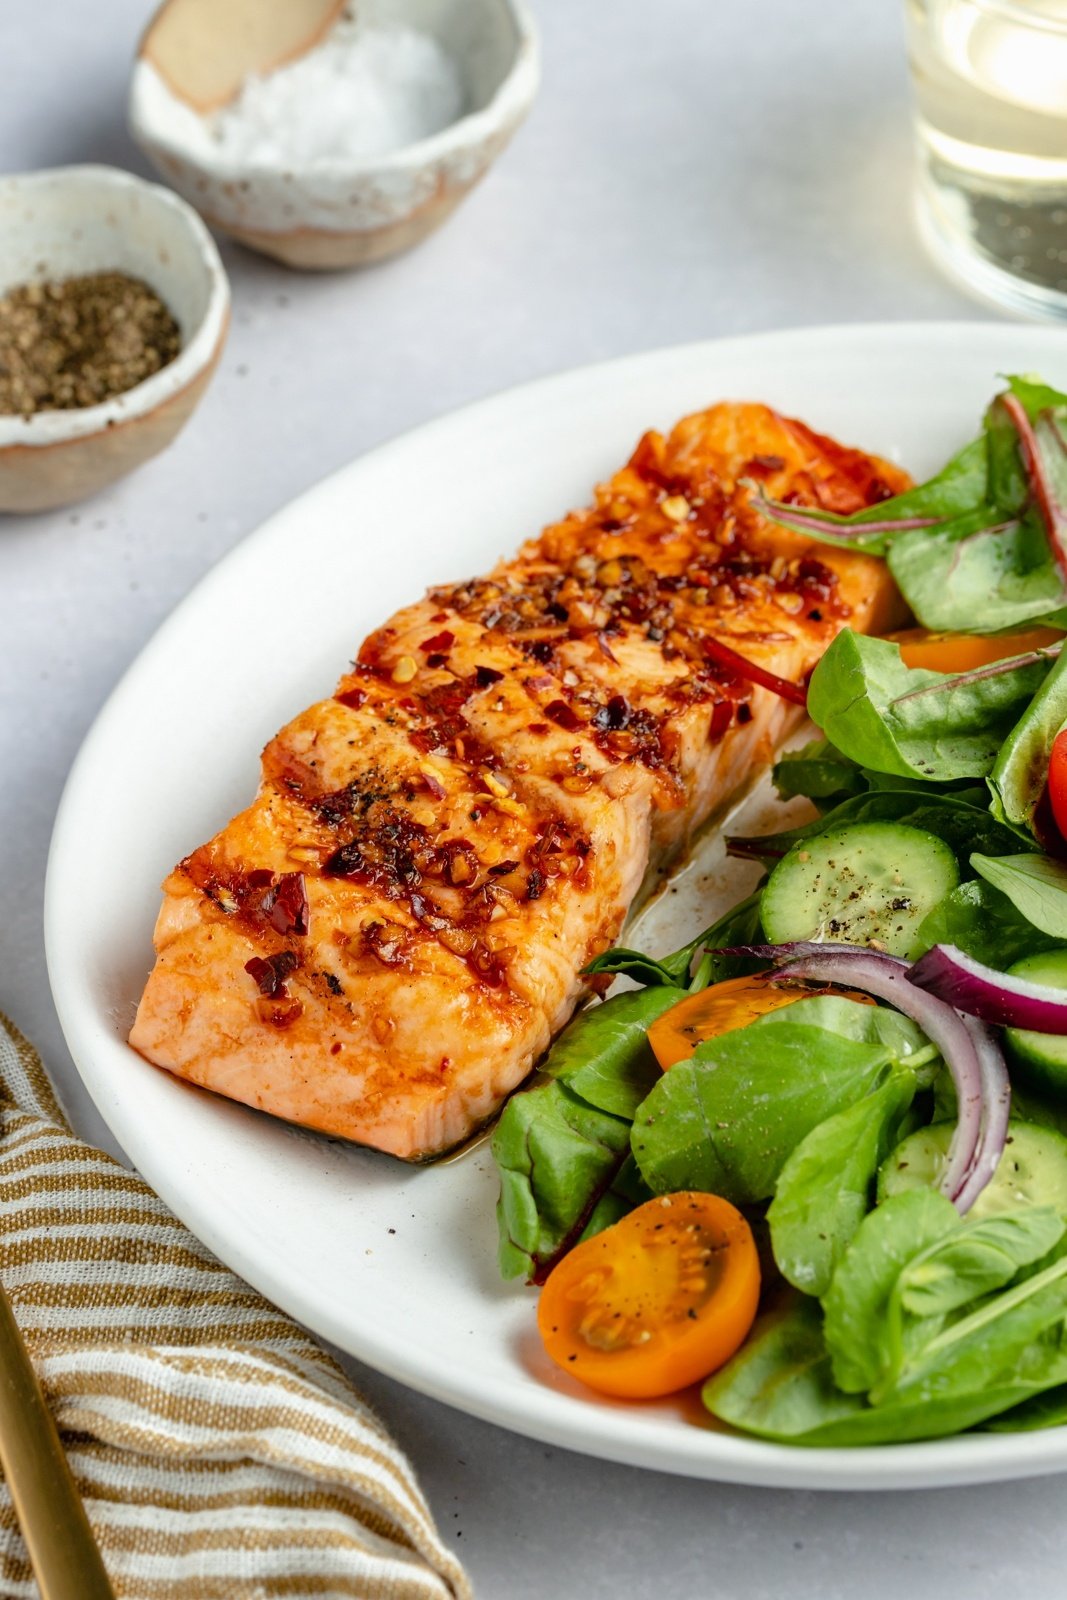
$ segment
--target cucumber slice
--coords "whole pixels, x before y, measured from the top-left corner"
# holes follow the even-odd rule
[[[761,919],[766,938],[775,943],[812,939],[875,945],[895,955],[910,956],[921,920],[959,883],[958,864],[949,846],[929,832],[892,822],[874,822],[835,828],[795,844],[772,871],[761,897]]]
[[[1067,1036],[1053,1035],[1015,1028],[1005,1028],[1004,1040],[1021,1080],[1039,1092],[1059,1097],[1067,1096]],[[1008,969],[1009,974],[1023,977],[1052,988],[1067,989],[1067,950],[1048,951],[1021,959]]]
[[[1011,1120],[1007,1145],[992,1179],[967,1214],[974,1218],[1000,1214],[1028,1205],[1049,1205],[1067,1219],[1067,1138],[1049,1128]],[[955,1124],[942,1122],[919,1130],[897,1146],[880,1168],[877,1189],[878,1202],[917,1186],[937,1186]]]

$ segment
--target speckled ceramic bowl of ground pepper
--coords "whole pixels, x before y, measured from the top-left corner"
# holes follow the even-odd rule
[[[174,357],[126,390],[100,402],[45,409],[0,412],[0,512],[30,512],[70,504],[101,489],[165,448],[184,425],[207,386],[224,343],[229,317],[229,286],[215,245],[196,212],[172,192],[114,168],[80,166],[0,178],[0,299],[23,285],[51,283],[97,274],[120,273],[153,290],[178,324],[179,348]]]

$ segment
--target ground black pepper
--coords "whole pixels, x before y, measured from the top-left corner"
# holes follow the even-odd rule
[[[94,405],[125,392],[175,359],[181,347],[179,327],[166,305],[146,283],[119,272],[105,272],[48,283],[26,284],[13,289],[0,299],[0,413],[29,416],[39,411],[73,409]]]

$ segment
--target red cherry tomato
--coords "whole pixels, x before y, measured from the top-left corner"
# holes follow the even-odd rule
[[[1067,728],[1063,728],[1057,735],[1053,743],[1051,752],[1048,779],[1048,795],[1056,825],[1062,838],[1067,842]]]

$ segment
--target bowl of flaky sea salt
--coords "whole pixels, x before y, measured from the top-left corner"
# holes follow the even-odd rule
[[[536,93],[539,71],[536,32],[521,0],[206,0],[167,0],[149,24],[133,71],[129,111],[132,134],[170,183],[214,226],[253,248],[301,269],[334,269],[374,262],[413,246],[445,219],[493,163],[527,113]]]

